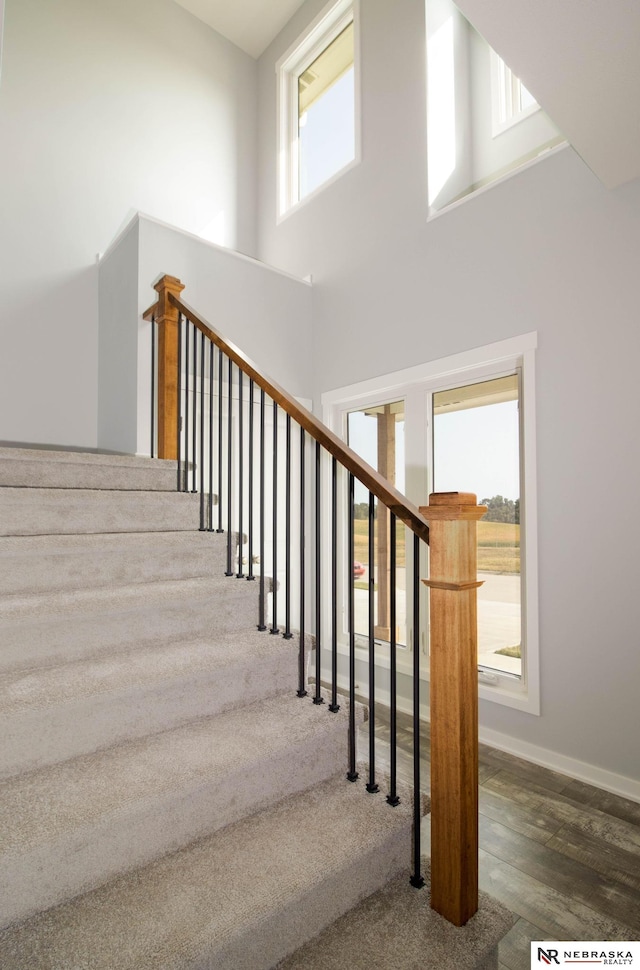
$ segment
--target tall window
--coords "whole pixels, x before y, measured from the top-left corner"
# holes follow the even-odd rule
[[[277,65],[279,89],[279,215],[284,214],[348,166],[356,158],[354,0],[341,0],[323,11],[303,37],[298,40]]]
[[[347,435],[350,446],[417,505],[426,505],[430,491],[473,492],[488,511],[478,525],[478,572],[482,585],[478,591],[478,679],[480,697],[535,714],[539,712],[537,593],[535,430],[535,334],[527,334],[323,394],[324,414],[335,430]],[[369,561],[367,544],[368,526],[366,519],[368,493],[364,492],[356,500],[354,587],[356,607],[356,633],[366,633],[369,580],[373,578],[375,636],[378,641],[390,640],[386,607],[390,593],[387,574],[389,551],[385,520],[379,506],[375,512],[373,562]],[[406,610],[406,598],[411,596],[404,577],[405,537],[403,529],[396,548],[397,642],[406,646],[398,655],[399,670],[409,671],[411,649],[415,649],[411,607]],[[422,633],[418,649],[428,653],[428,614],[425,588],[421,588]],[[426,560],[421,566],[427,576]],[[422,668],[428,678],[427,663]]]
[[[481,669],[499,671],[520,677],[522,672],[522,646],[520,552],[520,449],[519,392],[518,373],[499,378],[455,387],[433,393],[433,478],[435,491],[452,491],[464,484],[464,489],[475,493],[480,504],[488,505],[488,512],[478,523],[478,578],[484,582],[478,593],[478,664]]]

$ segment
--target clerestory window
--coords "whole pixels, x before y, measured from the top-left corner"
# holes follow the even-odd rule
[[[513,125],[526,118],[539,109],[539,105],[533,96],[495,51],[491,49],[492,129],[492,133],[494,137],[505,131]]]
[[[534,164],[548,153],[567,144],[561,132],[539,106],[524,85],[466,19],[452,0],[426,0],[427,65],[427,158],[429,219],[502,181],[525,166]]]
[[[279,145],[278,172],[279,190],[278,211],[281,216],[333,179],[356,159],[356,83],[354,5],[353,0],[341,0],[327,7],[276,66],[279,90]]]

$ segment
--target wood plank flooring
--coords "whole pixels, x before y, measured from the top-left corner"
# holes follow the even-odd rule
[[[492,748],[480,744],[479,784],[480,886],[508,907],[518,919],[499,945],[500,970],[529,970],[531,940],[640,940],[640,805]],[[398,778],[406,784],[413,784],[412,733],[408,721],[398,728]],[[383,720],[376,720],[376,763],[381,772],[389,769],[389,726]],[[429,725],[422,726],[421,787],[429,792]],[[428,816],[424,821],[422,834],[424,851],[429,852],[430,829]],[[367,751],[368,725],[363,725],[360,751]]]

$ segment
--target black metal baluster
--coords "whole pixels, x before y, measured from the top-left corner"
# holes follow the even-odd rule
[[[278,515],[277,500],[278,470],[277,466],[278,456],[278,405],[274,400],[273,405],[273,460],[272,483],[272,531],[273,535],[272,544],[272,571],[273,575],[272,582],[272,626],[270,630],[270,634],[279,634],[277,623],[277,536],[277,523]]]
[[[305,672],[305,431],[301,426],[300,431],[300,546],[299,550],[300,556],[300,624],[299,659],[299,683],[297,696],[301,698],[307,696]]]
[[[349,651],[349,766],[346,778],[353,783],[360,777],[357,772],[355,691],[355,598],[353,569],[354,555],[354,529],[355,481],[353,473],[349,473],[349,509],[347,574],[349,586],[348,607]]]
[[[265,432],[265,392],[261,388],[260,415],[260,450],[259,454],[260,472],[260,534],[259,538],[260,546],[260,579],[259,602],[259,618],[258,629],[263,632],[267,629],[265,621],[266,617],[265,584],[264,566],[265,556]]]
[[[339,712],[340,706],[337,702],[337,460],[333,456],[332,461],[332,519],[331,538],[332,572],[332,650],[331,673],[331,702],[328,709],[332,712]]]
[[[190,335],[191,322],[186,318],[185,347],[185,397],[184,450],[184,478],[183,491],[188,492],[189,460],[189,419],[190,397],[189,391],[190,381],[189,377],[190,363],[189,357]]]
[[[243,451],[244,447],[243,432],[244,432],[243,423],[244,410],[243,403],[243,371],[238,367],[238,395],[239,399],[238,430],[238,501],[239,505],[238,512],[238,571],[235,578],[241,579],[244,578],[242,549],[243,541],[243,508],[244,490],[243,467]]]
[[[192,422],[192,449],[193,453],[192,474],[192,493],[197,493],[197,340],[198,330],[194,325],[193,330],[193,379]]]
[[[232,461],[233,457],[232,438],[232,431],[233,425],[232,421],[233,379],[233,362],[230,357],[228,360],[228,405],[227,438],[227,568],[225,574],[228,577],[233,576],[233,552],[232,507]]]
[[[414,850],[414,871],[410,879],[411,885],[415,888],[423,888],[424,880],[421,874],[421,834],[420,830],[421,820],[420,765],[420,712],[419,708],[420,696],[420,625],[419,594],[420,590],[419,565],[419,537],[414,533],[413,542],[413,746],[414,768],[414,836],[413,840]]]
[[[375,615],[375,596],[374,538],[375,516],[375,497],[370,491],[369,500],[368,542],[369,574],[368,605],[368,638],[369,646],[368,657],[369,679],[369,780],[365,789],[370,793],[378,793],[379,787],[375,781],[375,629],[374,625]]]
[[[315,504],[315,575],[316,590],[315,613],[316,624],[315,637],[315,695],[313,699],[314,704],[319,705],[325,703],[321,693],[321,444],[316,440]]]
[[[218,347],[218,524],[217,533],[220,534],[225,531],[222,527],[223,505],[223,436],[222,432],[223,428],[223,352]]]
[[[151,427],[150,454],[151,458],[155,458],[155,381],[156,359],[156,330],[155,315],[152,315],[151,320]]]
[[[390,523],[390,616],[390,704],[390,791],[387,797],[387,802],[394,807],[401,803],[397,793],[397,662],[396,651],[397,647],[396,620],[397,609],[396,598],[396,516],[391,511],[389,515]]]
[[[209,491],[208,498],[209,502],[208,509],[208,531],[213,532],[213,452],[214,448],[213,433],[213,403],[214,381],[213,377],[214,363],[214,345],[211,340],[209,343]]]
[[[182,362],[182,350],[183,318],[180,312],[178,314],[178,353],[177,376],[177,426],[176,430],[177,434],[177,491],[182,491],[182,464],[181,460],[182,450],[181,430],[182,428],[182,382],[181,378]]]
[[[204,394],[205,382],[205,334],[201,332],[200,377],[200,522],[199,531],[205,531],[205,479],[204,444],[205,438],[204,434],[205,424],[205,398]]]
[[[255,580],[253,568],[253,541],[254,511],[253,504],[254,500],[253,491],[254,465],[254,457],[253,453],[254,445],[254,381],[250,378],[249,387],[249,397],[248,460],[248,502],[249,506],[248,513],[248,571],[247,580],[251,581]]]
[[[292,639],[291,626],[291,417],[287,413],[286,420],[286,479],[285,502],[285,625],[284,639]]]

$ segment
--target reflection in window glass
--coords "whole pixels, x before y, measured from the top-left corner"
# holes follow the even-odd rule
[[[522,671],[520,544],[520,440],[518,375],[514,375],[438,392],[433,395],[433,466],[435,491],[466,491],[475,493],[480,504],[488,505],[488,512],[478,524],[478,574],[484,585],[478,589],[478,661],[480,666],[520,676]]]

